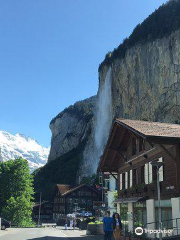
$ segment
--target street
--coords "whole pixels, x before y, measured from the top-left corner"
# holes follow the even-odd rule
[[[103,239],[103,236],[86,236],[85,234],[86,232],[85,231],[73,230],[65,230],[61,227],[62,228],[59,227],[55,228],[11,228],[7,229],[4,231],[0,231],[0,240],[65,240],[70,239],[79,240],[77,239],[86,240],[99,240]]]

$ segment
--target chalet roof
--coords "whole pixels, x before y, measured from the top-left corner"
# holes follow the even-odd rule
[[[176,124],[165,123],[155,122],[142,121],[138,120],[120,119],[116,119],[112,127],[107,143],[99,164],[98,170],[105,172],[117,172],[117,167],[120,163],[120,160],[127,161],[124,155],[129,145],[132,135],[143,138],[153,145],[156,144],[167,144],[171,145],[180,143],[180,125]]]
[[[142,135],[149,137],[149,136],[162,137],[176,138],[180,138],[180,125],[176,124],[165,123],[155,122],[142,121],[138,120],[120,119],[116,119],[116,122],[123,126],[127,128],[129,128],[129,130],[135,131],[137,134]]]
[[[87,187],[96,192],[99,193],[99,191],[98,191],[92,187],[85,184],[82,184],[69,190],[62,195],[63,196],[65,196],[75,191],[76,191],[82,187],[86,186]]]
[[[70,185],[62,184],[56,184],[57,187],[61,195],[62,195],[66,192],[70,190],[71,186]]]

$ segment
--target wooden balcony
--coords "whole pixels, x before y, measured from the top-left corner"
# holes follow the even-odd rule
[[[148,184],[147,185],[143,184],[139,184],[128,189],[124,189],[119,192],[119,197],[125,197],[142,196],[149,196],[154,195],[157,191],[157,184],[155,181],[154,183]],[[161,189],[161,185],[160,183],[160,187]]]

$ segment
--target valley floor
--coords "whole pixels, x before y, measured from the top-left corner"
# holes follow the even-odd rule
[[[63,228],[59,227],[55,228],[13,228],[7,229],[4,231],[0,231],[0,240],[99,240],[103,239],[103,236],[87,236],[85,235],[86,231],[72,230],[64,230]]]

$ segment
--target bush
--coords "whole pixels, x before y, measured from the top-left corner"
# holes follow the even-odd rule
[[[103,222],[97,221],[93,222],[91,222],[87,223],[92,225],[93,224],[103,224]]]

